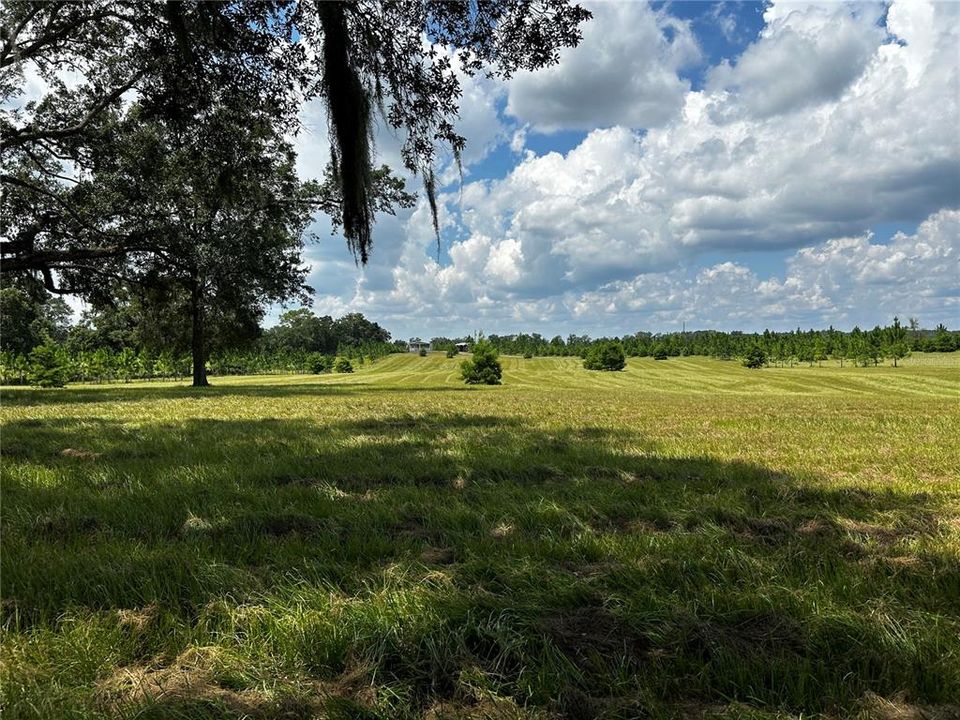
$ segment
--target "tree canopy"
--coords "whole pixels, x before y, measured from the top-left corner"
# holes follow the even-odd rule
[[[403,164],[422,177],[436,219],[434,164],[437,143],[448,145],[457,158],[465,141],[455,130],[461,76],[484,72],[505,77],[519,69],[536,69],[556,62],[559,48],[577,44],[587,11],[564,0],[540,0],[518,3],[507,0],[362,0],[339,3],[317,3],[294,0],[141,3],[130,0],[91,0],[87,2],[14,1],[3,4],[0,95],[6,103],[24,92],[27,74],[42,80],[49,90],[40,99],[0,113],[4,232],[3,272],[41,272],[49,289],[58,290],[55,275],[64,270],[92,267],[93,262],[142,251],[137,232],[123,232],[109,213],[95,213],[76,204],[76,181],[99,175],[110,138],[121,129],[115,123],[116,110],[135,99],[143,121],[158,119],[168,126],[200,127],[228,96],[285,133],[297,130],[297,112],[303,102],[318,97],[327,109],[332,161],[325,185],[330,200],[321,207],[332,214],[359,262],[369,260],[375,214],[413,201],[376,161],[372,132],[375,111],[404,135]],[[119,153],[113,161],[132,160]]]

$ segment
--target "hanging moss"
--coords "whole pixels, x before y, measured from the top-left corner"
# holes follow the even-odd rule
[[[341,188],[343,233],[351,250],[360,263],[366,264],[372,243],[372,236],[374,193],[372,172],[373,134],[370,97],[351,58],[350,43],[343,5],[339,3],[318,3],[318,13],[324,33],[323,54],[322,96],[327,108],[330,127],[332,164],[335,178]]]

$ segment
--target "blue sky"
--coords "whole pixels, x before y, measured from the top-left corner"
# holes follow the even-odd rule
[[[356,269],[341,237],[332,237],[322,217],[314,228],[321,240],[308,248],[316,312],[335,315],[360,310],[401,337],[525,331],[605,334],[697,328],[744,329],[868,325],[886,322],[895,314],[918,317],[924,325],[960,326],[960,120],[958,83],[959,5],[915,0],[903,3],[803,3],[595,2],[580,47],[563,51],[558,66],[503,82],[464,77],[459,130],[468,138],[463,184],[448,163],[442,162],[440,261],[425,204],[378,222],[370,265]],[[306,131],[298,140],[301,174],[317,177],[327,161],[325,121],[318,107],[308,107],[303,116]],[[380,159],[399,168],[399,137],[382,127],[377,139]]]

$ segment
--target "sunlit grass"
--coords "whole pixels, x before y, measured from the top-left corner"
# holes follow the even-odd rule
[[[460,383],[457,358],[393,356],[352,375],[214,378],[215,387],[200,391],[168,382],[3,392],[3,717],[432,717],[758,717],[884,717],[886,711],[955,713],[960,691],[960,365],[957,355],[909,358],[902,368],[746,368],[708,359],[632,360],[622,373],[590,373],[574,358],[504,359],[504,386],[467,388]]]

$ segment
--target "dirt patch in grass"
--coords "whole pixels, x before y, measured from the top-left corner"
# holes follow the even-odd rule
[[[284,537],[298,535],[309,536],[327,532],[334,533],[339,532],[339,527],[331,520],[299,513],[283,512],[278,513],[257,512],[244,514],[231,518],[223,518],[213,521],[189,514],[179,531],[180,536],[205,535],[217,538],[237,534],[271,537]]]
[[[706,703],[691,700],[680,703],[674,707],[680,720],[707,720],[711,718],[726,717],[736,717],[745,709],[739,706],[733,706],[733,710],[738,714],[726,714],[731,711],[731,706],[714,703]]]
[[[61,457],[83,460],[98,460],[103,454],[87,450],[71,448],[65,448],[60,453]]]
[[[838,532],[838,527],[836,523],[831,522],[818,518],[811,518],[800,523],[796,528],[796,532],[803,536],[820,539],[835,537]]]
[[[396,523],[391,527],[390,532],[394,537],[402,539],[429,541],[436,542],[439,538],[439,534],[435,531],[428,529],[423,518],[419,516],[410,516],[401,521]]]
[[[526,710],[518,706],[514,701],[503,698],[483,698],[474,703],[442,702],[432,705],[423,716],[423,720],[553,720],[556,716],[546,714],[542,712]]]
[[[865,536],[882,544],[892,544],[908,534],[896,529],[870,523],[845,518],[840,521],[840,525],[843,529],[852,534]]]
[[[568,477],[561,469],[552,465],[535,465],[533,466],[512,469],[508,468],[480,468],[470,472],[466,479],[471,482],[480,483],[514,483],[526,485],[536,485],[568,481]]]
[[[754,517],[721,511],[716,511],[711,519],[719,525],[728,529],[741,538],[772,545],[782,544],[789,540],[793,534],[792,529],[788,521],[782,518],[770,517]]]
[[[18,444],[6,441],[3,445],[0,455],[5,461],[21,460],[30,458],[34,453],[27,448]]]
[[[455,554],[454,550],[450,548],[428,547],[421,552],[420,559],[424,564],[433,565],[448,565],[455,562]]]
[[[320,480],[316,478],[289,474],[282,474],[269,479],[274,483],[281,486],[305,486],[307,487],[320,484]]]
[[[253,514],[242,516],[236,524],[236,527],[250,530],[255,533],[271,536],[283,536],[293,534],[307,535],[334,529],[325,520],[298,513],[282,513],[276,514],[267,513],[263,514]]]
[[[627,483],[638,481],[641,478],[637,475],[620,468],[601,466],[589,466],[584,469],[583,474],[588,480],[599,481],[620,481]]]
[[[677,527],[677,523],[666,515],[656,514],[641,510],[636,513],[630,513],[623,515],[603,516],[596,518],[589,523],[594,532],[603,533],[607,532],[631,534],[656,533],[669,532]]]
[[[575,562],[564,560],[557,564],[558,568],[580,579],[588,579],[599,578],[613,574],[624,569],[623,563],[609,561],[589,563]]]
[[[839,526],[850,535],[863,537],[885,548],[892,546],[901,541],[926,536],[934,533],[941,527],[938,519],[924,515],[917,517],[911,518],[909,524],[894,527],[844,518],[839,521]]]
[[[902,693],[892,698],[884,698],[873,693],[867,693],[860,704],[860,708],[855,720],[960,720],[960,704],[940,705],[921,705],[910,703]]]
[[[682,643],[685,648],[709,655],[725,651],[741,654],[757,654],[780,655],[787,653],[801,654],[806,646],[806,634],[800,624],[791,617],[773,612],[759,612],[745,615],[728,623],[722,623],[711,620],[697,620],[690,626]]]
[[[7,616],[15,614],[19,610],[17,600],[13,597],[6,597],[1,599],[0,600],[0,618],[5,620]]]
[[[586,607],[560,612],[544,617],[540,622],[541,630],[557,649],[573,660],[582,661],[600,657],[605,658],[622,657],[636,659],[646,653],[650,646],[649,641],[643,636],[603,607]]]
[[[61,509],[39,516],[33,523],[33,532],[49,540],[67,541],[78,536],[90,535],[99,531],[101,527],[99,520],[95,517],[87,515],[71,516]]]

